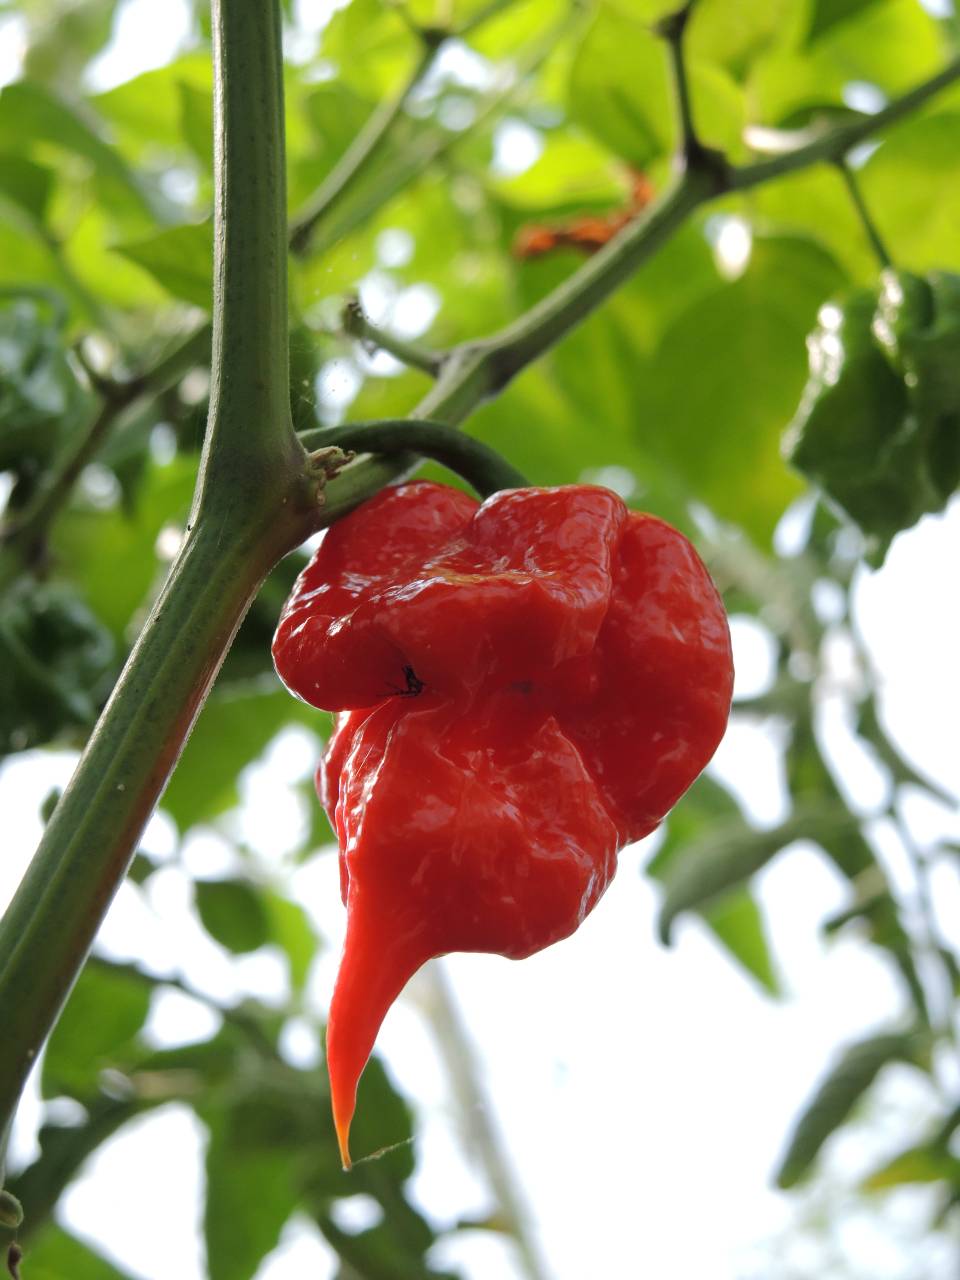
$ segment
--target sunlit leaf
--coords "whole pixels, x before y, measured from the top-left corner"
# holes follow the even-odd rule
[[[916,1038],[906,1034],[886,1033],[868,1038],[849,1046],[835,1062],[821,1083],[797,1122],[776,1175],[777,1184],[784,1188],[792,1187],[806,1174],[825,1142],[846,1119],[882,1069],[894,1061],[909,1062],[916,1060],[919,1049]]]

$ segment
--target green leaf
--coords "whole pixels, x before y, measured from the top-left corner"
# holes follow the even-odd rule
[[[208,52],[192,52],[164,67],[146,72],[92,99],[95,109],[109,121],[122,143],[125,151],[149,163],[158,146],[174,151],[186,144],[193,146],[194,133],[211,126],[212,88],[212,67]],[[187,119],[186,112],[188,104],[199,112],[196,120]],[[212,148],[212,127],[207,134],[207,152]]]
[[[40,745],[68,728],[90,728],[109,692],[114,674],[114,645],[111,636],[72,588],[65,584],[39,584],[31,577],[21,576],[0,595],[0,755]]]
[[[643,170],[670,153],[676,136],[665,44],[646,26],[628,18],[611,4],[601,4],[594,22],[580,44],[571,69],[567,106],[578,123],[634,168]],[[688,69],[695,120],[703,142],[730,152],[740,151],[745,115],[740,89],[721,66],[691,60]]]
[[[311,1142],[309,1118],[305,1107],[300,1127],[293,1128],[293,1113],[268,1100],[256,1101],[251,1099],[208,1118],[211,1136],[206,1158],[207,1194],[204,1222],[210,1280],[251,1280],[265,1255],[276,1246],[283,1226],[299,1204],[296,1148],[306,1149]]]
[[[881,1191],[907,1184],[926,1183],[943,1181],[954,1186],[960,1186],[960,1159],[944,1148],[931,1144],[922,1144],[906,1148],[874,1169],[859,1185],[863,1191]]]
[[[135,1280],[131,1275],[118,1269],[88,1246],[56,1225],[48,1225],[38,1237],[26,1246],[22,1265],[24,1280],[80,1280]]]
[[[807,39],[812,44],[836,25],[849,21],[863,11],[877,4],[879,0],[814,0],[810,17],[810,24]]]
[[[780,435],[799,398],[806,371],[804,337],[823,299],[835,290],[841,276],[833,260],[817,246],[799,239],[757,239],[745,275],[695,303],[667,330],[653,356],[642,391],[643,446],[656,459],[673,469],[693,495],[729,521],[741,525],[761,544],[769,542],[775,524],[798,488],[780,456]]]
[[[267,944],[271,939],[270,921],[267,907],[260,892],[247,881],[237,880],[201,881],[196,882],[194,888],[197,908],[204,927],[213,938],[226,948],[236,954],[250,953]]]
[[[302,992],[318,949],[318,938],[308,915],[304,908],[277,893],[266,891],[261,894],[269,917],[270,938],[279,945],[286,954],[290,967],[291,984],[295,993]]]
[[[912,275],[887,273],[879,297],[867,289],[822,307],[817,328],[808,339],[810,374],[800,405],[784,439],[784,451],[794,466],[820,487],[826,497],[860,527],[866,538],[871,561],[880,564],[895,534],[915,524],[923,513],[940,510],[960,477],[960,384],[955,367],[960,354],[960,291],[953,276],[941,273],[926,280]]]
[[[954,222],[950,212],[960,203],[960,158],[954,145],[960,125],[960,113],[953,111],[906,120],[893,130],[865,165],[860,176],[863,196],[886,242],[892,246],[896,262],[915,272],[960,266]]]
[[[417,52],[417,41],[394,7],[375,0],[353,0],[348,4],[337,10],[325,29],[321,46],[321,55],[337,64],[341,81],[364,94],[372,94],[378,99],[396,91],[409,71]]]
[[[847,1047],[823,1080],[797,1122],[776,1176],[777,1185],[785,1189],[794,1186],[806,1174],[826,1140],[841,1126],[882,1069],[894,1061],[913,1062],[917,1059],[919,1042],[916,1036],[899,1033],[875,1035]]]
[[[186,224],[166,229],[144,239],[114,245],[113,250],[145,270],[171,295],[208,310],[212,304],[212,274],[213,234],[212,221],[196,224]]]
[[[0,469],[35,472],[39,465],[48,462],[80,426],[89,409],[89,399],[81,389],[67,357],[62,331],[66,308],[58,293],[35,290],[33,296],[13,290],[6,298],[0,292]]]
[[[704,911],[704,918],[709,927],[724,947],[760,985],[765,992],[772,996],[782,995],[782,986],[770,951],[765,924],[760,908],[753,896],[742,888],[728,894]]]
[[[186,516],[194,486],[195,460],[180,457],[167,466],[149,465],[139,489],[137,505],[132,514],[115,507],[107,512],[74,507],[59,518],[53,530],[52,545],[60,571],[80,585],[91,608],[119,641],[124,641],[131,620],[154,584],[158,587],[167,569],[157,559],[156,542],[161,529]],[[111,572],[103,572],[107,564]]]
[[[162,799],[162,806],[174,819],[182,832],[197,823],[211,821],[238,801],[237,778],[243,768],[257,759],[283,726],[291,722],[327,725],[327,717],[295,699],[281,687],[275,676],[262,680],[247,682],[216,692],[207,702]]]
[[[687,850],[716,826],[741,820],[739,807],[731,795],[708,775],[701,775],[670,814],[665,825],[665,836],[655,856],[646,868],[647,873],[662,882],[683,859]],[[735,889],[711,905],[706,905],[701,913],[705,922],[720,942],[744,968],[771,995],[780,995],[780,986],[767,940],[763,919],[758,905],[746,889]]]
[[[771,829],[759,830],[752,828],[741,818],[716,823],[712,829],[671,859],[661,877],[664,883],[664,898],[659,918],[659,933],[663,943],[669,943],[673,922],[684,911],[702,907],[741,885],[770,861],[781,849],[800,839],[822,840],[825,834],[855,826],[855,819],[840,805],[835,808],[800,809],[791,818]]]
[[[0,93],[0,150],[21,151],[26,143],[48,144],[81,157],[90,163],[103,182],[102,192],[119,210],[143,220],[144,214],[151,221],[160,214],[161,205],[124,160],[83,117],[63,100],[36,83],[22,81],[6,86]]]
[[[16,203],[38,224],[44,224],[54,180],[54,172],[49,168],[17,154],[2,154],[0,158],[0,194]]]
[[[44,1095],[50,1097],[65,1093],[82,1099],[95,1089],[99,1074],[106,1067],[122,1067],[129,1060],[136,1038],[147,1016],[151,997],[151,985],[136,975],[91,961],[84,969],[49,1040],[44,1060],[42,1083]]]

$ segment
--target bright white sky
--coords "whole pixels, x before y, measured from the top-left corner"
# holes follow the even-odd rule
[[[492,1125],[503,1135],[550,1280],[592,1277],[733,1280],[826,1280],[838,1256],[870,1280],[955,1280],[955,1259],[943,1240],[917,1251],[931,1202],[924,1188],[894,1194],[874,1214],[856,1207],[839,1215],[829,1247],[801,1228],[825,1202],[771,1191],[769,1177],[796,1112],[838,1045],[884,1022],[901,1008],[895,982],[881,960],[854,940],[822,945],[817,925],[847,902],[841,881],[811,849],[797,849],[763,872],[758,882],[788,997],[773,1003],[736,970],[696,921],[681,922],[672,952],[655,943],[656,892],[637,873],[649,850],[627,849],[613,887],[575,937],[521,964],[479,955],[441,961],[473,1041]],[[858,615],[883,679],[885,716],[911,759],[959,797],[960,605],[955,587],[960,551],[960,502],[944,518],[930,518],[898,541],[881,573],[862,572],[856,594]],[[151,1116],[102,1149],[65,1201],[62,1219],[143,1280],[201,1280],[205,1273],[199,1235],[203,1132],[187,1110],[173,1107]],[[378,1045],[390,1072],[417,1107],[416,1201],[441,1226],[491,1208],[483,1177],[464,1150],[460,1119],[423,1007],[431,998],[430,982],[418,979],[388,1017]],[[185,873],[171,864],[142,891],[124,886],[101,936],[106,952],[182,973],[212,996],[283,998],[283,965],[269,953],[234,962],[204,935],[192,914]],[[878,1089],[880,1121],[830,1146],[830,1197],[843,1204],[842,1185],[912,1137],[934,1100],[907,1070],[893,1069]],[[303,819],[288,786],[316,763],[308,734],[288,736],[245,781],[247,834],[267,867]],[[0,876],[0,906],[11,894],[40,832],[36,810],[52,784],[66,781],[72,760],[18,757],[0,770],[0,807],[9,837]],[[94,76],[101,88],[169,59],[186,31],[186,5],[129,0]],[[761,727],[733,727],[715,762],[718,774],[741,791],[758,821],[774,822],[783,810],[776,747]],[[326,1005],[343,924],[332,851],[298,871],[294,886],[332,945],[317,964],[312,988],[318,1010]],[[293,1224],[257,1280],[327,1280],[335,1262],[318,1234],[305,1222]],[[510,1247],[478,1231],[457,1236],[436,1260],[462,1269],[467,1280],[516,1280]],[[171,993],[154,1007],[150,1033],[157,1044],[175,1044],[210,1034],[206,1009]],[[875,767],[852,747],[828,700],[824,717],[858,801],[868,809],[883,791]],[[744,692],[763,684],[770,660],[764,635],[749,624],[734,627],[739,686]],[[959,815],[916,799],[907,815],[921,844],[960,831]],[[216,876],[231,868],[225,846],[212,834],[186,850],[191,873]],[[960,880],[944,867],[936,884],[945,933],[960,939]],[[16,19],[0,19],[0,83],[16,75]],[[290,1057],[314,1061],[319,1049],[307,1024],[289,1027]],[[30,1103],[17,1130],[14,1153],[32,1149],[38,1109]],[[366,1225],[372,1206],[357,1196],[344,1211],[344,1225]],[[317,30],[330,7],[301,0],[303,24]],[[148,845],[173,852],[169,826],[158,819]],[[896,843],[886,840],[893,872],[902,872]],[[838,645],[836,678],[843,680],[844,653]]]

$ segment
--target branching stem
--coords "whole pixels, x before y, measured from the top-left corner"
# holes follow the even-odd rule
[[[41,843],[0,927],[0,1133],[6,1133],[24,1082],[66,998],[240,622],[268,569],[310,531],[319,481],[293,431],[289,410],[282,84],[279,3],[215,0],[213,14],[216,69],[215,136],[215,273],[211,407],[193,514],[178,558],[73,775],[48,823]]]
[[[345,333],[359,340],[370,348],[383,350],[410,367],[419,369],[433,377],[439,376],[443,358],[440,353],[422,347],[392,334],[369,321],[363,311],[358,299],[351,299],[345,304],[342,315],[342,326]]]

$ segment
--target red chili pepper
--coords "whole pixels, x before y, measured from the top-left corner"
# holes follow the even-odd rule
[[[480,505],[462,492],[424,481],[386,489],[329,529],[285,607],[274,642],[276,668],[289,688],[313,705],[342,713],[317,778],[321,796],[339,837],[347,935],[328,1022],[327,1052],[335,1122],[345,1166],[358,1080],[387,1010],[412,974],[430,957],[459,949],[524,957],[572,933],[601,896],[614,873],[618,848],[649,833],[707,764],[724,732],[733,685],[729,634],[722,604],[705,568],[684,536],[655,517],[629,511],[615,494],[595,486],[504,490]]]

